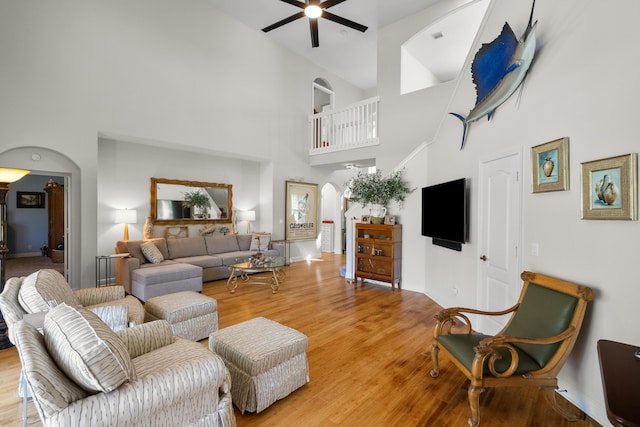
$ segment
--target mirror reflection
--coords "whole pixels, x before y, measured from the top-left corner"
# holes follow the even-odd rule
[[[230,184],[223,184],[204,182],[176,180],[157,178],[151,178],[151,216],[155,223],[166,224],[204,223],[231,222],[232,203],[231,201],[232,193]]]

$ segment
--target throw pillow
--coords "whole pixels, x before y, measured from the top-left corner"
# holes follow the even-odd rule
[[[252,233],[252,239],[250,247],[250,250],[254,250],[265,251],[269,249],[269,245],[271,238],[271,233]]]
[[[81,304],[71,288],[67,283],[63,275],[57,271],[52,269],[42,269],[24,278],[18,296],[18,301],[27,313],[47,312],[53,306],[64,302],[73,306],[77,306]]]
[[[157,247],[153,242],[145,242],[140,247],[143,254],[148,261],[152,263],[157,264],[161,263],[164,259],[163,255]]]
[[[88,392],[108,392],[117,388],[126,381],[136,378],[128,351],[123,341],[103,322],[94,313],[82,308],[68,306],[63,303],[49,311],[45,317],[44,326],[44,336],[45,344],[50,354],[57,364],[71,379]]]
[[[217,226],[215,224],[211,224],[213,225],[206,226],[201,229],[199,233],[204,236],[211,235],[213,235],[216,230]]]

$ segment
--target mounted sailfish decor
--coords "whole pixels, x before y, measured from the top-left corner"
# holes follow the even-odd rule
[[[505,23],[499,36],[490,43],[482,45],[474,57],[471,67],[473,81],[476,87],[477,96],[475,106],[466,117],[456,113],[450,113],[461,120],[463,124],[463,132],[461,150],[465,147],[469,124],[485,116],[490,120],[495,110],[511,96],[523,81],[536,53],[536,38],[534,29],[537,22],[533,22],[533,15],[535,4],[534,0],[527,28],[521,38],[517,39],[509,24]]]

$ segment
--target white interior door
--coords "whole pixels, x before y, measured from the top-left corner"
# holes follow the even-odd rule
[[[521,152],[516,152],[494,158],[480,164],[480,180],[479,257],[479,291],[478,299],[481,309],[492,311],[500,311],[510,307],[517,302],[521,287],[520,275],[521,263],[520,259],[521,235],[521,207],[522,187],[520,178],[521,174]],[[483,332],[492,334],[498,332],[506,323],[508,316],[491,317],[484,316],[478,328]]]

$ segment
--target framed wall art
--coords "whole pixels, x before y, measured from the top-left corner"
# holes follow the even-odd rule
[[[286,204],[285,209],[286,219],[285,240],[301,240],[316,239],[318,234],[318,185],[316,184],[293,181],[286,181]]]
[[[23,192],[17,191],[17,208],[44,208],[45,204],[44,192]]]
[[[569,137],[564,137],[547,143],[532,147],[531,151],[532,167],[532,171],[533,193],[555,191],[563,191],[569,189]]]
[[[614,157],[582,163],[582,219],[636,220],[637,216],[637,153],[633,153]]]

